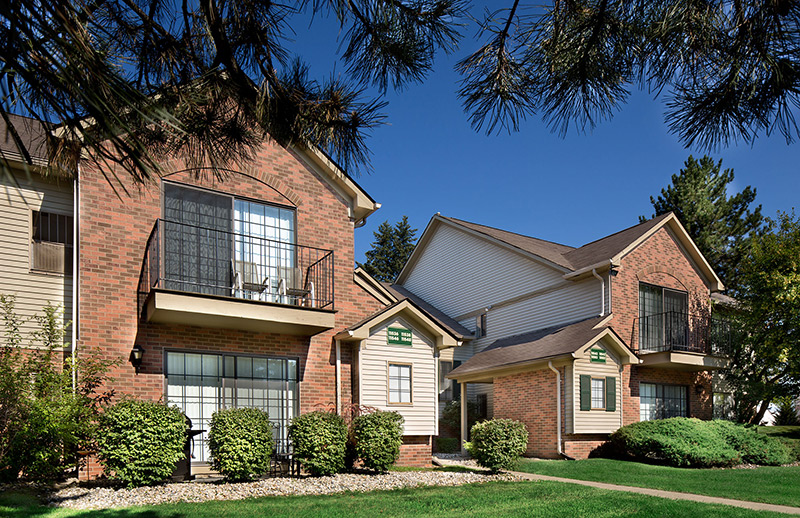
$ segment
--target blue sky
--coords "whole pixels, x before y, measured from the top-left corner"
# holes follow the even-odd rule
[[[550,131],[538,117],[526,120],[517,133],[487,136],[473,131],[455,94],[459,77],[453,71],[454,62],[476,48],[471,28],[455,56],[439,56],[434,73],[423,83],[386,96],[388,124],[375,130],[367,143],[372,151],[373,172],[355,179],[382,206],[356,234],[356,260],[363,261],[378,225],[386,219],[393,223],[405,215],[420,234],[434,213],[463,219],[569,245],[577,246],[638,223],[638,216],[653,214],[649,196],[658,194],[691,153],[697,158],[706,153],[703,149],[686,149],[663,123],[663,105],[646,94],[636,93],[615,117],[582,134],[572,129],[564,139]],[[716,159],[723,159],[723,168],[734,168],[736,191],[750,184],[757,189],[757,201],[769,217],[798,205],[800,186],[797,158],[800,144],[787,145],[782,135],[762,136],[754,145],[740,144],[707,153]],[[324,31],[316,21],[311,32],[297,25],[296,48],[311,65],[311,76],[324,77],[335,71],[345,71],[341,63],[335,65],[335,33]]]

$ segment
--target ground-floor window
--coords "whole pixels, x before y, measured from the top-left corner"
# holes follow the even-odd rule
[[[640,420],[643,421],[676,417],[688,417],[688,386],[676,385],[667,385],[647,383],[640,383]]]
[[[166,352],[166,391],[168,403],[180,407],[192,421],[193,428],[207,431],[195,438],[194,461],[205,462],[210,460],[206,440],[212,414],[220,408],[243,407],[259,408],[266,411],[274,428],[274,437],[280,450],[286,448],[289,421],[299,412],[299,402],[297,386],[297,360],[292,358],[273,358],[203,353]]]

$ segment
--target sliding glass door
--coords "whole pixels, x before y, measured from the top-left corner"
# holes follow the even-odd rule
[[[174,352],[166,352],[166,392],[168,403],[179,407],[192,420],[193,428],[205,431],[194,439],[194,462],[209,462],[207,439],[211,417],[217,409],[249,407],[266,411],[273,426],[273,436],[279,451],[287,449],[288,423],[297,415],[299,408],[297,360],[292,358],[273,358],[219,354]]]

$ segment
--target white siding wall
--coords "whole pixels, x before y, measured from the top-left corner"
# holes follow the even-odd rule
[[[598,343],[589,348],[603,348],[606,352],[606,363],[591,363],[587,352],[587,357],[577,359],[573,362],[572,393],[569,399],[571,403],[567,408],[572,408],[573,419],[568,418],[567,422],[573,422],[573,433],[611,433],[620,427],[620,423],[622,403],[622,388],[619,373],[619,365],[620,361],[603,343]],[[616,411],[610,412],[600,410],[580,411],[580,378],[581,374],[599,377],[616,377]]]
[[[434,355],[435,346],[432,340],[422,334],[402,320],[398,319],[374,330],[361,351],[362,391],[361,404],[400,413],[405,418],[404,435],[436,435],[436,401],[438,397],[438,362]],[[388,405],[388,362],[412,363],[412,405]],[[401,327],[412,331],[412,346],[387,345],[386,327]]]
[[[36,273],[30,271],[30,255],[31,210],[39,210],[68,215],[73,213],[72,184],[69,180],[49,181],[34,174],[28,175],[21,173],[15,175],[18,184],[0,173],[0,293],[16,295],[17,315],[28,321],[34,314],[41,314],[41,308],[49,302],[54,305],[60,305],[64,308],[65,320],[71,320],[72,302],[72,277],[54,274]],[[27,321],[22,329],[25,334],[36,329],[36,324]]]

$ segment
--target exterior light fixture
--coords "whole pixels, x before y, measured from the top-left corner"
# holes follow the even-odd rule
[[[139,344],[135,344],[131,352],[130,359],[131,364],[134,366],[136,374],[138,374],[141,366],[144,352],[144,348],[142,348]]]

